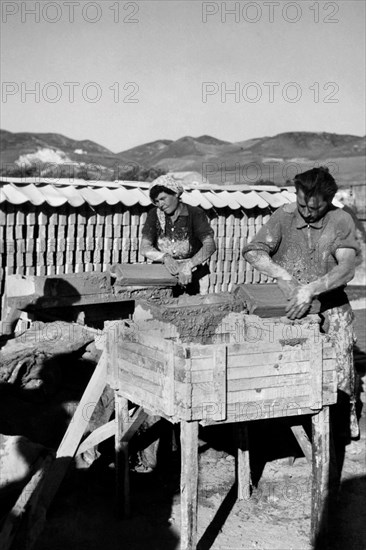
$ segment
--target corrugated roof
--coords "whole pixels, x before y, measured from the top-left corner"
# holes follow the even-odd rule
[[[79,180],[72,181],[47,178],[0,178],[0,202],[8,202],[15,205],[29,203],[38,206],[44,203],[57,207],[67,203],[74,207],[78,207],[84,204],[95,206],[105,203],[111,205],[121,204],[130,207],[138,204],[145,207],[151,203],[148,193],[149,184],[145,182],[132,182],[128,181],[114,182],[94,182]],[[250,209],[257,208],[264,209],[269,208],[274,209],[283,204],[295,201],[295,195],[287,188],[282,190],[274,186],[265,187],[244,185],[229,186],[207,185],[198,188],[194,186],[185,186],[183,201],[194,206],[200,206],[206,210],[211,208]]]

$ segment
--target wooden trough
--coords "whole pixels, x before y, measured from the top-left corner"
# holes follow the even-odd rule
[[[316,316],[309,316],[303,321],[292,322],[282,318],[262,318],[239,311],[225,310],[210,323],[204,310],[213,305],[216,313],[226,296],[222,295],[195,298],[155,305],[145,304],[136,307],[133,322],[120,321],[106,324],[107,380],[116,391],[117,415],[117,437],[125,431],[128,400],[172,422],[180,422],[182,458],[181,481],[181,550],[193,550],[197,544],[198,429],[198,424],[244,423],[257,420],[299,416],[299,425],[303,415],[312,415],[312,450],[302,425],[292,429],[307,457],[312,456],[313,487],[312,492],[312,539],[318,537],[326,512],[326,502],[329,471],[329,406],[337,401],[337,381],[334,351],[320,331]],[[248,447],[244,429],[238,454],[238,497],[248,494],[250,480]],[[120,447],[119,485],[124,491],[124,504],[128,511],[128,443]]]

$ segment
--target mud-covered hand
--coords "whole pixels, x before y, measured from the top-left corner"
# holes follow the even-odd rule
[[[180,267],[178,263],[173,257],[168,254],[166,254],[163,258],[163,262],[165,266],[171,274],[176,276],[180,273],[179,272]]]
[[[193,265],[191,260],[186,260],[180,264],[179,269],[178,280],[180,285],[184,286],[188,285],[192,280],[192,275]]]
[[[292,296],[295,291],[299,286],[299,283],[295,280],[297,279],[289,279],[287,280],[279,278],[277,280],[277,284],[283,294],[286,298],[288,300],[290,300]]]
[[[286,308],[286,314],[288,318],[293,319],[298,319],[304,316],[309,310],[311,306],[312,301],[314,297],[313,291],[309,284],[303,286],[299,286],[294,292]]]

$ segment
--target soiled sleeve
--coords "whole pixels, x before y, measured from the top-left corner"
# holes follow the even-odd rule
[[[200,208],[196,207],[192,210],[193,236],[201,241],[208,236],[214,236],[214,231],[210,224],[207,216],[204,211]]]
[[[360,246],[357,240],[356,233],[356,229],[355,224],[351,216],[346,212],[342,212],[342,216],[336,226],[336,237],[335,239],[333,253],[337,250],[343,248],[350,248],[355,250],[357,256],[360,254]]]
[[[147,240],[153,245],[155,245],[157,237],[157,223],[156,208],[153,208],[148,212],[144,226],[142,230],[142,238]]]
[[[263,226],[253,238],[250,243],[248,243],[243,247],[242,252],[243,256],[247,252],[254,250],[262,250],[266,252],[271,256],[276,252],[280,244],[282,237],[282,225],[283,213],[282,208],[279,208],[270,218],[267,223]]]

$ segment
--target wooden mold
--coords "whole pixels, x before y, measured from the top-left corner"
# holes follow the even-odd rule
[[[335,356],[334,351],[324,335],[319,334],[317,323],[297,321],[293,322],[283,319],[262,319],[253,315],[242,314],[236,316],[238,327],[220,342],[219,333],[215,343],[205,344],[181,342],[176,330],[170,323],[144,323],[120,321],[108,323],[106,329],[106,345],[109,383],[117,389],[123,388],[123,395],[154,413],[175,422],[197,420],[205,424],[215,422],[237,422],[315,413],[324,406],[335,403],[337,399],[337,381]]]

